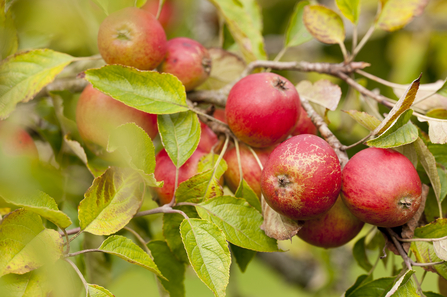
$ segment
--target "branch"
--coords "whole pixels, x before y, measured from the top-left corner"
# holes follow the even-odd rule
[[[60,78],[62,79],[57,79],[43,88],[40,92],[35,95],[34,99],[49,96],[51,91],[57,91],[68,90],[74,93],[80,92],[84,91],[82,90],[87,86],[89,82],[87,80],[79,78]]]

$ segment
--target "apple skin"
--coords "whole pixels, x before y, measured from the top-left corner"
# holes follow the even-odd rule
[[[27,156],[33,158],[38,158],[38,151],[36,146],[32,138],[26,130],[14,124],[9,123],[0,121],[0,147],[6,155],[13,156]]]
[[[243,175],[244,179],[260,199],[261,193],[260,182],[262,171],[257,161],[247,146],[240,144],[239,148],[240,150],[240,156]],[[228,170],[224,173],[225,183],[234,194],[235,193],[240,183],[240,178],[238,161],[237,157],[236,148],[233,147],[227,151],[223,158],[227,162]],[[270,148],[258,149],[253,149],[256,153],[263,166],[267,163],[268,158],[270,154],[274,149],[274,147],[268,147]]]
[[[170,1],[165,1],[165,3],[164,3],[159,17],[158,20],[164,29],[168,28],[172,25],[174,18],[175,12],[175,8],[174,4]],[[159,2],[159,0],[148,0],[141,8],[141,9],[151,13],[154,16],[156,16],[158,12]]]
[[[225,111],[228,124],[233,133],[243,142],[253,147],[268,147],[283,141],[293,130],[299,118],[300,101],[299,96],[295,88],[288,80],[281,76],[273,73],[258,73],[249,75],[239,81],[234,85],[229,94]]]
[[[298,232],[297,236],[306,242],[312,245],[325,248],[332,248],[341,246],[347,243],[355,237],[360,232],[364,225],[364,223],[352,214],[344,204],[341,197],[339,197],[331,209],[324,215],[318,218],[306,221],[303,226]]]
[[[159,204],[162,205],[169,203],[172,200],[175,188],[175,180],[176,168],[170,158],[165,149],[162,149],[156,156],[156,164],[155,168],[154,175],[157,181],[164,181],[163,187],[154,189],[159,199]],[[178,180],[178,184],[194,176],[197,172],[198,163],[201,158],[207,154],[200,149],[196,149],[196,150],[191,156],[179,169]]]
[[[290,138],[281,144],[271,153],[261,176],[261,190],[268,204],[277,212],[294,220],[305,220],[314,219],[326,213],[334,204],[339,194],[341,187],[341,167],[335,151],[322,139],[314,135],[304,134]]]
[[[163,28],[156,18],[150,13],[144,10],[133,7],[128,7],[115,12],[106,17],[99,27],[98,36],[98,49],[105,62],[109,64],[119,64],[134,67],[143,70],[151,70],[156,68],[162,61],[166,55],[167,45],[166,35]]]
[[[295,128],[291,134],[292,135],[294,136],[302,134],[312,134],[317,135],[317,129],[305,110],[301,106],[300,111],[300,116]]]
[[[167,52],[165,58],[158,68],[160,72],[169,73],[177,77],[185,87],[185,91],[190,91],[204,82],[208,77],[211,71],[211,57],[206,48],[197,41],[184,37],[172,38],[167,43]]]
[[[225,123],[227,123],[225,112],[225,109],[220,108],[216,108],[213,115],[215,118]]]
[[[206,153],[210,153],[215,144],[219,141],[217,136],[205,123],[201,122],[201,135],[200,140],[198,146],[198,148],[206,152]]]
[[[92,85],[88,85],[81,94],[76,109],[76,120],[79,132],[81,137],[92,151],[98,154],[103,153],[107,145],[110,132],[117,127],[126,123],[133,122],[144,130],[152,140],[158,134],[157,115],[144,112],[128,106],[121,102],[95,89]]]
[[[402,225],[409,221],[414,215],[418,209],[421,203],[421,196],[422,190],[421,181],[416,170],[411,162],[405,156],[400,153],[390,149],[371,148],[363,150],[354,155],[348,162],[342,171],[343,181],[342,189],[344,202],[351,212],[361,220],[367,223],[381,227],[394,227]]]

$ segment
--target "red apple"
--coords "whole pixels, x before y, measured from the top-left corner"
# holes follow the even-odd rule
[[[173,1],[165,1],[164,3],[160,14],[158,20],[162,26],[166,29],[172,25],[174,19],[175,9],[174,3],[171,2]],[[158,12],[159,2],[159,0],[149,0],[140,8],[147,11],[151,13],[152,15],[156,16]]]
[[[421,182],[417,172],[412,163],[402,154],[390,149],[368,148],[359,152],[352,157],[343,169],[343,184],[342,189],[344,202],[352,213],[364,222],[381,227],[394,227],[402,225],[409,221],[418,209],[421,203],[421,192],[422,194]]]
[[[259,73],[252,74],[240,80],[234,85],[229,94],[225,111],[228,124],[235,135],[243,142],[253,147],[268,147],[283,141],[293,130],[299,117],[300,101],[299,96],[295,88],[288,80],[283,77],[273,73]]]
[[[158,196],[160,205],[166,204],[170,202],[173,198],[175,187],[175,180],[176,168],[170,158],[165,149],[162,149],[156,156],[156,165],[154,175],[157,181],[164,181],[163,187],[159,188],[154,188]],[[178,180],[178,184],[190,178],[197,173],[197,169],[200,158],[207,154],[205,152],[199,149],[197,149],[191,156],[179,169]]]
[[[4,122],[0,122],[0,148],[6,155],[15,156],[21,155],[22,156],[28,156],[34,158],[38,158],[38,153],[37,148],[32,138],[27,131],[13,123],[2,121]]]
[[[243,176],[244,179],[257,195],[260,199],[261,195],[260,180],[262,171],[260,168],[258,163],[252,153],[245,145],[241,144],[240,147],[240,154]],[[227,163],[228,167],[227,171],[224,173],[225,181],[230,190],[234,192],[237,190],[240,182],[240,175],[237,155],[235,146],[225,153],[224,158]],[[267,163],[268,157],[275,147],[268,147],[270,148],[258,149],[254,149],[263,166]]]
[[[277,212],[294,220],[307,220],[316,218],[327,212],[334,204],[339,194],[341,187],[341,169],[339,161],[335,152],[324,140],[314,135],[302,134],[291,138],[282,143],[271,153],[261,176],[261,189],[267,203]]]
[[[121,102],[116,100],[94,88],[89,84],[83,91],[80,96],[77,104],[76,115],[76,121],[81,138],[86,142],[87,146],[97,153],[101,153],[107,146],[109,135],[112,130],[121,125],[126,123],[133,122],[145,130],[149,137],[153,138],[158,134],[157,119],[156,115],[147,113],[128,106]]]
[[[298,120],[297,124],[292,133],[293,136],[303,134],[312,134],[316,135],[317,133],[317,129],[310,118],[305,110],[301,106],[300,111],[300,116]]]
[[[220,108],[216,108],[213,115],[215,118],[225,123],[227,123],[226,119],[225,110],[225,109]]]
[[[177,77],[185,87],[185,91],[190,91],[204,82],[208,77],[211,71],[211,58],[206,48],[198,42],[188,38],[181,37],[172,39],[167,42],[167,53],[165,59],[158,68],[162,72],[169,73]]]
[[[326,248],[332,248],[341,246],[347,243],[355,237],[361,230],[364,225],[364,223],[352,214],[344,204],[341,197],[339,197],[331,209],[324,215],[318,218],[306,221],[303,226],[296,235],[306,242],[315,246]]]
[[[150,70],[155,68],[161,63],[165,56],[166,52],[166,36],[163,28],[156,18],[150,13],[144,10],[133,7],[128,7],[111,14],[103,20],[99,28],[98,37],[98,45],[99,51],[104,60],[109,64],[119,64],[134,67],[143,70]]]
[[[218,137],[217,136],[207,125],[202,122],[201,123],[201,134],[200,141],[198,145],[198,148],[206,152],[207,153],[211,152],[211,151],[214,146],[218,141]]]

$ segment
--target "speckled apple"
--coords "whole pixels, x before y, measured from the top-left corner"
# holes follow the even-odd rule
[[[225,111],[227,121],[230,128],[237,137],[243,142],[253,147],[268,147],[283,141],[293,130],[299,118],[300,104],[299,96],[295,88],[288,80],[281,76],[273,73],[259,73],[249,75],[239,81],[234,85],[229,94]]]
[[[243,175],[244,179],[260,199],[261,196],[260,180],[262,171],[257,161],[250,150],[245,145],[241,144],[240,147],[240,157]],[[224,158],[227,163],[228,168],[224,175],[226,185],[228,186],[233,193],[237,190],[240,182],[240,174],[236,148],[234,146],[225,153]],[[258,148],[253,149],[264,167],[267,162],[268,158],[274,147],[268,147],[270,148],[256,149]]]
[[[133,7],[128,7],[112,13],[104,19],[99,28],[98,35],[98,49],[105,62],[109,64],[119,64],[134,67],[143,70],[150,70],[154,69],[161,63],[165,56],[167,48],[167,42],[166,35],[163,28],[156,18],[150,13],[144,10]]]
[[[271,153],[261,176],[261,189],[267,203],[277,212],[294,220],[305,220],[314,219],[326,213],[334,204],[339,194],[341,187],[341,167],[335,151],[329,146],[327,142],[315,135],[304,134],[292,137],[282,143]]]
[[[342,173],[343,181],[342,189],[344,202],[352,213],[364,222],[381,227],[394,227],[402,225],[409,221],[414,215],[418,209],[421,203],[421,196],[422,190],[421,181],[416,170],[410,160],[400,153],[390,149],[372,148],[367,148],[354,155],[345,166]]]
[[[300,111],[300,116],[295,128],[294,129],[291,134],[294,136],[302,134],[312,134],[317,135],[317,129],[305,110],[301,106]]]
[[[76,109],[76,121],[80,135],[90,149],[96,153],[101,154],[107,146],[109,135],[112,130],[121,125],[127,123],[132,122],[141,127],[152,139],[158,134],[157,120],[157,116],[154,114],[147,113],[128,106],[121,102],[95,89],[92,85],[88,85],[81,94]]]
[[[339,197],[331,209],[321,217],[306,221],[303,226],[296,235],[306,242],[312,245],[325,248],[332,248],[341,246],[347,243],[355,237],[360,232],[364,225],[364,222],[360,220],[350,212],[343,202],[341,197]]]
[[[185,87],[185,91],[190,91],[204,82],[208,77],[211,71],[211,67],[212,63],[210,55],[204,46],[198,42],[189,38],[181,37],[171,39],[167,43],[167,53],[165,58],[158,68],[162,72],[171,74],[177,77]]]
[[[168,204],[172,199],[174,194],[175,186],[175,180],[176,168],[165,149],[162,149],[156,156],[156,165],[154,175],[157,181],[164,181],[163,187],[158,188],[154,188],[155,192],[157,193],[159,205]],[[201,158],[207,154],[200,149],[196,149],[189,159],[179,168],[178,180],[178,184],[190,178],[197,173],[198,163]]]

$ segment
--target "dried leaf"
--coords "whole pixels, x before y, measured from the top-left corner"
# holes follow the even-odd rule
[[[429,126],[429,134],[430,140],[432,143],[441,144],[447,143],[447,120],[439,119],[431,117],[421,115],[417,115],[418,119],[421,122],[428,122]]]
[[[429,84],[421,84],[420,86],[414,102],[414,106],[425,110],[429,110],[435,108],[443,108],[447,109],[447,90],[446,92],[447,87],[444,87],[444,81],[438,80],[437,82]],[[393,88],[394,94],[400,98],[404,94],[405,90],[409,85],[402,85],[402,88]],[[420,102],[419,100],[426,97],[431,94],[435,94]]]
[[[430,0],[388,0],[383,2],[382,3],[382,10],[376,22],[376,26],[384,30],[389,31],[393,31],[398,30],[402,28],[410,22],[416,16],[420,15]]]
[[[341,97],[342,92],[339,86],[334,84],[328,80],[323,79],[318,81],[313,84],[309,81],[305,80],[300,82],[296,87],[300,97],[312,102],[316,103],[330,110],[334,111],[337,107]]]

